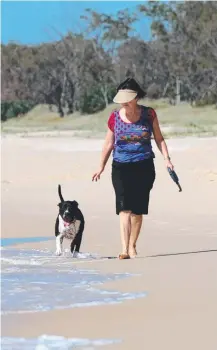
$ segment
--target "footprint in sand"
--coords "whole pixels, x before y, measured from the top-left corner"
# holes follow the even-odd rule
[[[214,182],[212,181],[217,181],[217,172],[215,171],[209,171],[207,174],[209,181]]]

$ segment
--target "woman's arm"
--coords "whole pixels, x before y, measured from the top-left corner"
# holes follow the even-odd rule
[[[170,160],[170,158],[168,150],[167,145],[161,132],[160,125],[159,127],[159,122],[157,117],[156,115],[153,121],[153,133],[156,144],[158,148],[164,157],[164,158],[166,162],[166,166],[172,169],[172,171],[174,167]]]
[[[92,178],[92,181],[96,181],[100,179],[100,176],[104,169],[112,151],[114,146],[114,133],[108,128],[104,143],[102,150],[101,156],[100,167],[99,171],[94,174]]]
[[[108,127],[108,130],[105,139],[102,151],[101,156],[100,168],[103,168],[104,169],[112,151],[114,146],[114,134]]]

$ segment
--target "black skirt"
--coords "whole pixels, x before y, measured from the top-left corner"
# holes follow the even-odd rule
[[[129,163],[120,163],[113,160],[112,165],[112,181],[115,192],[116,198],[116,214],[119,215],[120,211],[130,211],[137,215],[148,215],[149,200],[150,190],[152,189],[155,179],[155,171],[154,162],[152,158],[141,161]]]

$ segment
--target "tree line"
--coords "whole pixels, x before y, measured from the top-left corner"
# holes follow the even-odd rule
[[[217,103],[217,2],[165,2],[148,1],[141,5],[132,13],[127,9],[119,11],[114,15],[107,15],[87,9],[81,17],[84,28],[80,34],[69,32],[65,35],[60,34],[60,39],[54,42],[32,46],[22,45],[12,42],[6,45],[1,44],[2,62],[2,94],[1,99],[3,115],[1,120],[6,120],[13,105],[14,114],[21,114],[23,105],[24,113],[34,105],[41,103],[47,103],[51,109],[55,105],[60,116],[78,111],[82,113],[93,113],[104,108],[111,102],[117,85],[128,76],[134,77],[139,82],[150,98],[168,98],[171,104],[186,101],[192,104],[200,104]],[[138,33],[133,29],[136,22],[143,17],[151,19],[152,40],[144,40],[142,32]]]

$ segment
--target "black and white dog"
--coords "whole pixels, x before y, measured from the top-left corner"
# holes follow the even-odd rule
[[[71,240],[71,253],[77,252],[78,253],[80,249],[81,242],[85,224],[84,217],[81,211],[78,207],[78,203],[75,201],[64,201],[61,191],[61,187],[62,186],[58,185],[58,192],[61,202],[58,204],[59,208],[59,213],[56,219],[55,227],[56,245],[56,255],[61,255],[62,251],[62,244],[64,238]]]

